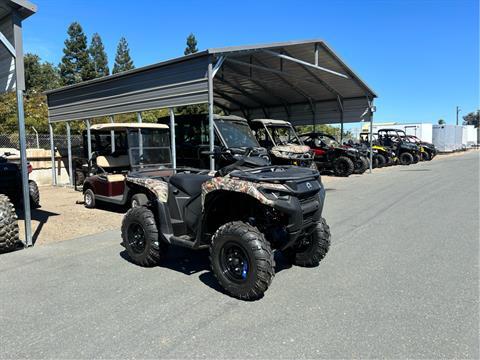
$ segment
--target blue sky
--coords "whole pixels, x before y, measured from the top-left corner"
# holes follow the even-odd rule
[[[36,53],[46,60],[57,64],[60,60],[67,27],[73,21],[80,21],[90,41],[92,33],[97,32],[101,35],[112,64],[118,39],[124,35],[129,43],[136,67],[183,55],[187,35],[192,32],[196,35],[200,49],[215,47],[318,38],[324,39],[378,94],[375,121],[422,122],[436,122],[440,117],[451,123],[455,123],[455,107],[460,105],[463,115],[479,108],[479,0],[379,0],[253,1],[249,0],[235,1],[140,0],[132,1],[96,0],[32,0],[38,7],[38,13],[24,23],[25,51]]]

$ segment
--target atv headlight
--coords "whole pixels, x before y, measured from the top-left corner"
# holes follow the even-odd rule
[[[269,200],[281,200],[288,201],[290,195],[287,193],[276,190],[265,188],[264,189],[263,187],[262,192]]]

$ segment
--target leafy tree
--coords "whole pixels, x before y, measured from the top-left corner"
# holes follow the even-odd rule
[[[109,75],[108,58],[101,38],[98,33],[94,33],[92,37],[91,44],[89,48],[89,52],[91,57],[95,73],[95,77],[101,77]]]
[[[184,55],[187,55],[192,54],[198,52],[197,43],[197,41],[193,33],[189,33],[191,34],[187,37],[186,44],[187,45],[184,51]]]
[[[475,127],[479,127],[480,115],[480,111],[476,111],[478,112],[471,112],[469,113],[465,116],[464,117],[463,115],[464,125],[474,125]]]
[[[63,85],[69,85],[95,78],[95,70],[92,62],[91,62],[87,48],[87,38],[81,26],[78,22],[73,22],[69,27],[67,31],[69,37],[64,41],[65,46],[63,50],[64,55],[62,58],[60,66],[60,72]]]
[[[445,120],[443,119],[439,119],[438,122],[439,125],[443,125],[446,124]]]
[[[117,49],[113,70],[113,74],[130,70],[135,68],[132,60],[129,53],[130,52],[127,41],[124,37],[121,37]]]
[[[52,64],[47,62],[41,63],[41,58],[37,55],[28,53],[24,55],[25,73],[26,92],[41,92],[59,87],[61,83],[58,69]]]

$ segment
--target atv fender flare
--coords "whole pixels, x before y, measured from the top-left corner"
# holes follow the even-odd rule
[[[274,201],[267,198],[259,189],[262,188],[266,188],[274,190],[288,191],[284,185],[268,183],[256,183],[228,177],[216,177],[210,180],[209,180],[202,184],[202,211],[204,211],[205,203],[207,196],[213,193],[213,192],[221,190],[226,191],[241,193],[248,195],[259,201],[262,205],[273,206]]]

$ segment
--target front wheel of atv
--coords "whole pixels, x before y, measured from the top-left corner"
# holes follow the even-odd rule
[[[424,152],[421,154],[422,160],[423,161],[430,161],[431,159],[430,153],[426,152]]]
[[[17,221],[17,217],[14,206],[6,195],[0,194],[0,253],[3,252],[14,250],[20,242],[19,237],[19,229]]]
[[[294,264],[298,266],[309,267],[313,267],[318,266],[320,262],[326,255],[329,249],[331,241],[331,236],[330,229],[324,218],[321,218],[315,229],[309,237],[298,247],[285,250],[284,253],[289,260]]]
[[[412,154],[405,152],[400,155],[399,160],[401,165],[409,165],[413,163],[414,159],[412,155]]]
[[[420,156],[418,154],[414,154],[416,155],[413,155],[413,164],[415,164],[419,162],[420,160]]]
[[[269,243],[258,229],[246,223],[239,221],[234,221],[221,226],[214,234],[210,247],[210,260],[213,273],[225,291],[232,296],[240,299],[249,300],[254,300],[262,297],[265,292],[268,288],[274,276],[274,257]]]
[[[145,267],[149,267],[157,265],[167,250],[167,245],[159,236],[157,225],[155,220],[155,216],[151,210],[143,206],[130,209],[126,214],[123,219],[121,231],[123,243],[130,258],[134,263]]]
[[[353,173],[354,171],[354,163],[347,157],[341,156],[339,157],[333,161],[333,169],[334,173],[336,176],[347,177]]]
[[[29,190],[30,204],[31,208],[39,208],[40,206],[40,195],[37,183],[33,180],[29,180]]]

